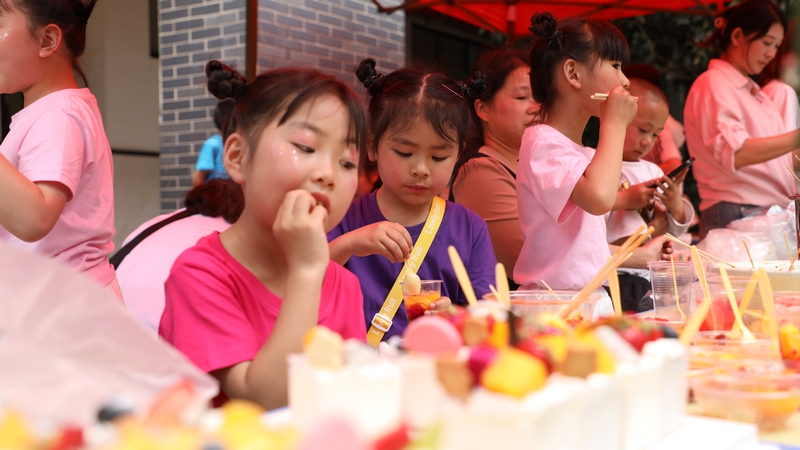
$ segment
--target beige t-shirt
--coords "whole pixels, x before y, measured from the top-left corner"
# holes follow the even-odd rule
[[[455,201],[474,211],[487,222],[488,229],[497,260],[504,265],[509,275],[512,273],[524,241],[524,237],[519,222],[515,178],[509,171],[516,172],[516,161],[510,161],[500,153],[490,147],[484,146],[478,152],[487,156],[470,159],[461,169],[451,188]]]

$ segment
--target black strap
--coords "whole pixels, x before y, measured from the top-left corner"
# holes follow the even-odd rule
[[[124,258],[140,243],[146,238],[158,230],[167,225],[181,219],[197,214],[198,213],[184,210],[152,225],[144,230],[132,240],[115,253],[110,262],[116,270]]]
[[[490,158],[490,156],[484,154],[479,153],[469,158],[461,167],[463,168],[470,160],[480,158]],[[506,169],[511,176],[516,180],[516,174],[508,167],[498,160],[502,166]],[[453,190],[451,185],[448,196],[448,201],[455,202]]]

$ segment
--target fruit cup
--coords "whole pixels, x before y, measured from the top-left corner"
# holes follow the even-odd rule
[[[511,310],[522,317],[536,317],[544,313],[557,313],[566,305],[567,305],[579,291],[556,291],[534,290],[519,290],[510,292]],[[576,323],[592,320],[595,304],[602,296],[597,293],[591,293],[583,303],[571,314],[566,321]],[[488,300],[495,300],[494,295],[488,294],[483,297]]]
[[[784,427],[786,420],[800,407],[800,390],[797,386],[796,375],[745,373],[735,372],[711,374],[693,379],[691,386],[696,400],[705,415],[724,419],[755,423],[763,431],[777,430]]]
[[[786,364],[796,370],[800,368],[800,293],[796,292],[774,292],[775,308],[775,315],[778,323],[780,350]]]
[[[406,309],[409,322],[423,315],[426,311],[430,310],[430,304],[441,298],[441,288],[442,280],[420,280],[420,291],[416,293],[407,292],[407,285],[401,282],[403,289],[403,298]]]
[[[703,331],[695,334],[691,345],[719,354],[721,358],[729,359],[763,357],[768,354],[770,343],[770,338],[768,334],[754,333],[754,340],[749,340],[741,339],[741,335],[735,335],[731,332],[715,331]]]

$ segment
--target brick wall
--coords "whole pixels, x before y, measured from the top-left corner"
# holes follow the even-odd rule
[[[168,212],[181,207],[185,193],[191,186],[191,175],[200,148],[205,140],[217,131],[213,123],[213,110],[217,100],[207,92],[204,66],[209,59],[219,59],[244,71],[245,65],[245,25],[246,13],[245,0],[161,0],[159,4],[160,78],[160,166],[161,212]]]
[[[160,76],[160,155],[161,211],[168,212],[180,207],[186,191],[191,187],[191,174],[202,143],[216,132],[212,119],[213,109],[217,100],[206,91],[203,67],[209,59],[221,59],[245,72],[246,0],[161,0],[159,4]],[[259,0],[258,21],[257,71],[262,71],[286,65],[310,66],[333,74],[363,92],[352,71],[361,59],[368,57],[376,58],[380,72],[387,72],[405,64],[405,19],[402,13],[380,14],[370,0]]]
[[[405,17],[403,11],[388,15],[379,13],[371,0],[259,0],[258,39],[258,70],[262,71],[287,65],[307,65],[331,73],[363,92],[357,81],[353,72],[358,63],[364,58],[371,57],[377,61],[379,72],[389,72],[405,64]]]

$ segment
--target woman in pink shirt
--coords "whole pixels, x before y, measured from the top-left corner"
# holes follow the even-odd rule
[[[800,132],[796,129],[788,129],[779,109],[749,76],[759,74],[775,56],[784,38],[786,19],[782,10],[770,0],[747,0],[722,13],[714,22],[718,29],[706,42],[715,44],[721,58],[711,60],[707,71],[696,80],[689,92],[684,111],[684,122],[689,152],[697,158],[693,168],[701,200],[701,239],[712,229],[725,227],[729,223],[745,216],[755,208],[786,203],[789,196],[797,193],[796,181],[786,166],[794,167],[792,153],[800,143]]]

